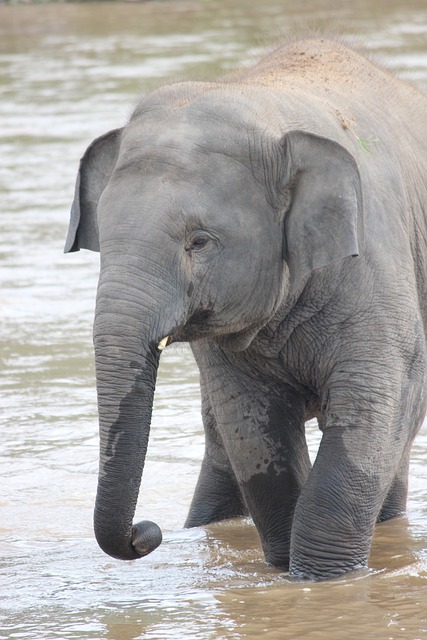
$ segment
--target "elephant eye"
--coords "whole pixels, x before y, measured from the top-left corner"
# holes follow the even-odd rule
[[[186,246],[186,251],[189,252],[195,251],[199,251],[205,247],[208,243],[210,238],[206,235],[199,234],[193,236],[189,241]]]
[[[195,249],[199,249],[203,247],[207,244],[208,240],[208,238],[200,236],[195,238],[194,239],[192,242],[192,248]]]

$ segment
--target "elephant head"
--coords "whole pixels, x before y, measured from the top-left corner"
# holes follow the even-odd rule
[[[284,124],[280,135],[269,127],[261,108],[242,96],[232,95],[224,88],[200,92],[194,97],[185,85],[174,89],[173,98],[157,91],[142,103],[126,126],[108,133],[92,143],[81,160],[65,252],[87,248],[101,253],[101,263],[94,328],[94,337],[100,428],[100,469],[95,514],[95,534],[102,549],[115,558],[130,559],[150,553],[161,541],[160,529],[153,523],[132,524],[147,447],[160,346],[177,341],[217,340],[223,348],[238,352],[247,348],[289,295],[295,295],[312,271],[358,253],[357,228],[360,205],[359,174],[353,157],[337,142],[300,130],[288,130]]]

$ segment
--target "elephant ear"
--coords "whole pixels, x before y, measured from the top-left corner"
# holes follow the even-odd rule
[[[286,155],[287,165],[285,190],[290,191],[290,205],[287,209],[284,220],[284,258],[288,265],[290,274],[290,291],[294,293],[303,281],[312,271],[325,267],[349,257],[359,255],[359,239],[362,229],[362,204],[360,175],[354,158],[345,148],[332,140],[302,131],[291,131],[282,140],[282,147]]]
[[[93,141],[86,151],[81,160],[76,181],[75,192],[71,210],[68,232],[64,250],[65,253],[77,251],[83,248],[99,252],[99,241],[97,211],[97,207],[99,199],[108,182],[115,165],[119,150],[121,129],[115,129]]]

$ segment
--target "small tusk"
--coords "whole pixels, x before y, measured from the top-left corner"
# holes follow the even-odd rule
[[[169,336],[167,336],[161,340],[158,345],[158,349],[161,350],[163,350],[167,345],[169,338]]]

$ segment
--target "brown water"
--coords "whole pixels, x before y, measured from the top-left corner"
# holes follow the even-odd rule
[[[0,6],[0,410],[0,638],[48,640],[225,639],[422,639],[427,637],[427,429],[426,425],[413,448],[408,516],[377,527],[369,573],[320,584],[297,584],[265,564],[251,522],[231,521],[202,529],[182,530],[203,452],[197,372],[190,353],[184,347],[167,350],[162,357],[151,440],[137,516],[158,521],[165,534],[164,544],[144,560],[125,563],[110,559],[99,550],[92,535],[92,514],[97,472],[97,423],[92,356],[91,329],[99,256],[85,252],[65,257],[62,252],[78,159],[91,138],[122,124],[139,95],[169,78],[205,77],[253,59],[267,40],[320,21],[365,47],[390,68],[427,89],[427,1],[365,0],[262,1],[185,0],[172,2],[31,6]],[[315,424],[307,428],[311,452],[314,457],[318,440]]]

